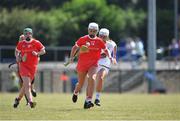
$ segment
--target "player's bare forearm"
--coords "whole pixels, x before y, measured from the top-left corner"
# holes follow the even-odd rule
[[[46,53],[45,49],[42,49],[42,50],[38,52],[38,56],[44,55]]]
[[[117,46],[114,47],[113,58],[116,59],[117,50]]]
[[[113,55],[112,62],[113,64],[117,64],[116,57],[117,50],[117,46],[115,46],[113,51]]]
[[[21,60],[20,52],[16,50],[15,51],[16,62],[20,62]]]
[[[71,58],[73,58],[78,50],[79,47],[75,45],[74,45],[71,50],[70,57]]]
[[[69,65],[71,63],[73,63],[73,61],[78,55],[78,51],[79,47],[78,47],[75,45],[74,45],[71,50],[70,57],[68,61],[64,63],[64,65],[65,67]]]
[[[32,51],[32,53],[34,56],[38,56],[38,57],[45,54],[46,53],[45,49],[41,49],[43,50],[38,51],[40,52]]]

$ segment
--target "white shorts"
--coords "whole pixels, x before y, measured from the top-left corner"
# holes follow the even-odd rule
[[[98,67],[97,72],[101,70],[101,69],[105,69],[105,70],[107,73],[108,74],[110,68],[111,62],[109,58],[107,57],[105,58],[101,58],[98,62]]]

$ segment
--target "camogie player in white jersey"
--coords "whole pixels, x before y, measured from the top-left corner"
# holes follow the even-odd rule
[[[100,106],[100,93],[102,90],[102,88],[104,80],[108,73],[111,66],[111,63],[114,64],[118,63],[116,62],[116,58],[117,46],[115,42],[109,39],[109,30],[105,28],[102,28],[99,32],[99,37],[103,39],[103,40],[106,44],[107,50],[108,48],[109,55],[113,55],[112,56],[111,58],[107,57],[107,56],[102,50],[101,55],[101,57],[99,61],[98,62],[98,67],[96,79],[97,83],[96,81],[96,98],[94,103],[98,106]]]

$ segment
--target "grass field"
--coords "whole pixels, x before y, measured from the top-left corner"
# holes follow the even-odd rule
[[[71,94],[38,94],[38,97],[34,100],[37,102],[37,106],[34,110],[25,105],[25,100],[23,100],[18,108],[14,109],[12,106],[14,99],[17,94],[0,93],[0,120],[58,120],[180,120],[180,95],[152,95],[140,94],[136,95],[124,94],[102,94],[102,106],[98,107],[96,106],[90,109],[83,109],[83,105],[85,96],[85,94],[81,94],[77,103],[75,104],[71,102]]]

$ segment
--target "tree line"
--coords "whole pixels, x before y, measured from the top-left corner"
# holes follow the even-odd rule
[[[0,45],[15,45],[19,37],[25,27],[31,27],[34,31],[34,37],[42,41],[45,45],[54,46],[72,46],[77,39],[81,36],[87,34],[87,27],[89,22],[97,22],[100,26],[100,28],[105,27],[110,30],[110,37],[117,43],[119,43],[120,39],[131,36],[138,36],[146,41],[147,37],[147,1],[141,0],[129,0],[127,3],[127,0],[52,0],[30,0],[26,1],[20,0],[0,0],[0,8]],[[161,6],[157,10],[157,27],[158,43],[166,45],[173,36],[173,1],[163,0],[167,8],[161,5],[162,0],[157,1],[157,6]]]

